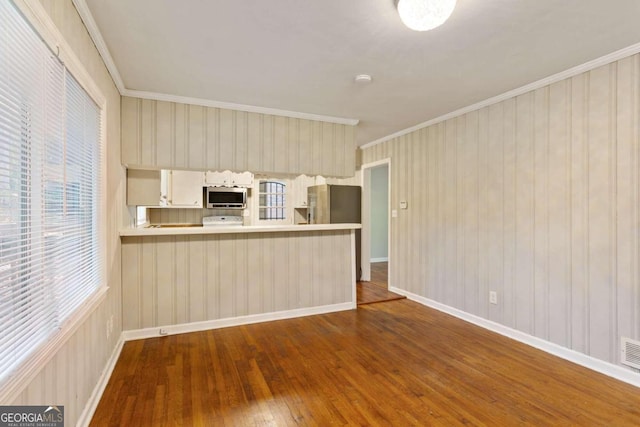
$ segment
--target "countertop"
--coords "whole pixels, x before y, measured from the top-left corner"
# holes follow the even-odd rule
[[[172,225],[169,227],[157,227],[159,228],[145,226],[126,228],[120,230],[120,236],[151,236],[176,235],[226,234],[260,233],[279,232],[291,232],[322,231],[341,230],[360,229],[362,224],[354,223],[347,223],[345,224],[322,224],[280,225],[238,226],[206,226],[208,227],[190,225],[180,226]]]

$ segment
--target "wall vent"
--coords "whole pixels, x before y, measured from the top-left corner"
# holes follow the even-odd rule
[[[628,366],[638,369],[640,369],[640,341],[633,340],[629,338],[621,337],[621,363]]]

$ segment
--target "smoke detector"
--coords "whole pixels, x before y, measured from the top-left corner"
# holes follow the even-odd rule
[[[372,78],[370,75],[366,74],[358,74],[360,75],[356,75],[354,79],[355,83],[362,84],[366,84],[371,83],[372,79]]]

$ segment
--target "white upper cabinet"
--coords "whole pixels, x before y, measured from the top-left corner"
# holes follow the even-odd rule
[[[211,171],[206,172],[205,177],[205,185],[215,187],[244,187],[249,188],[253,186],[254,179],[254,175],[250,172],[234,173],[228,170],[223,172]]]
[[[121,109],[122,129],[122,163],[130,168],[149,169],[182,169],[251,171],[255,173],[274,174],[298,174],[349,177],[354,175],[356,163],[355,126],[310,120],[169,102],[126,97],[122,97]]]
[[[169,171],[167,203],[167,207],[194,208],[203,208],[203,200],[204,172],[192,171],[173,170]]]

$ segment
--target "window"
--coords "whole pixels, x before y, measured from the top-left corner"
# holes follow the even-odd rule
[[[10,2],[0,2],[0,26],[4,29],[0,38],[0,331],[0,384],[4,383],[24,362],[63,328],[64,324],[102,284],[102,255],[98,233],[101,179],[101,110],[39,37]]]
[[[279,181],[265,180],[261,180],[259,184],[259,220],[282,220],[286,219],[286,184]]]

